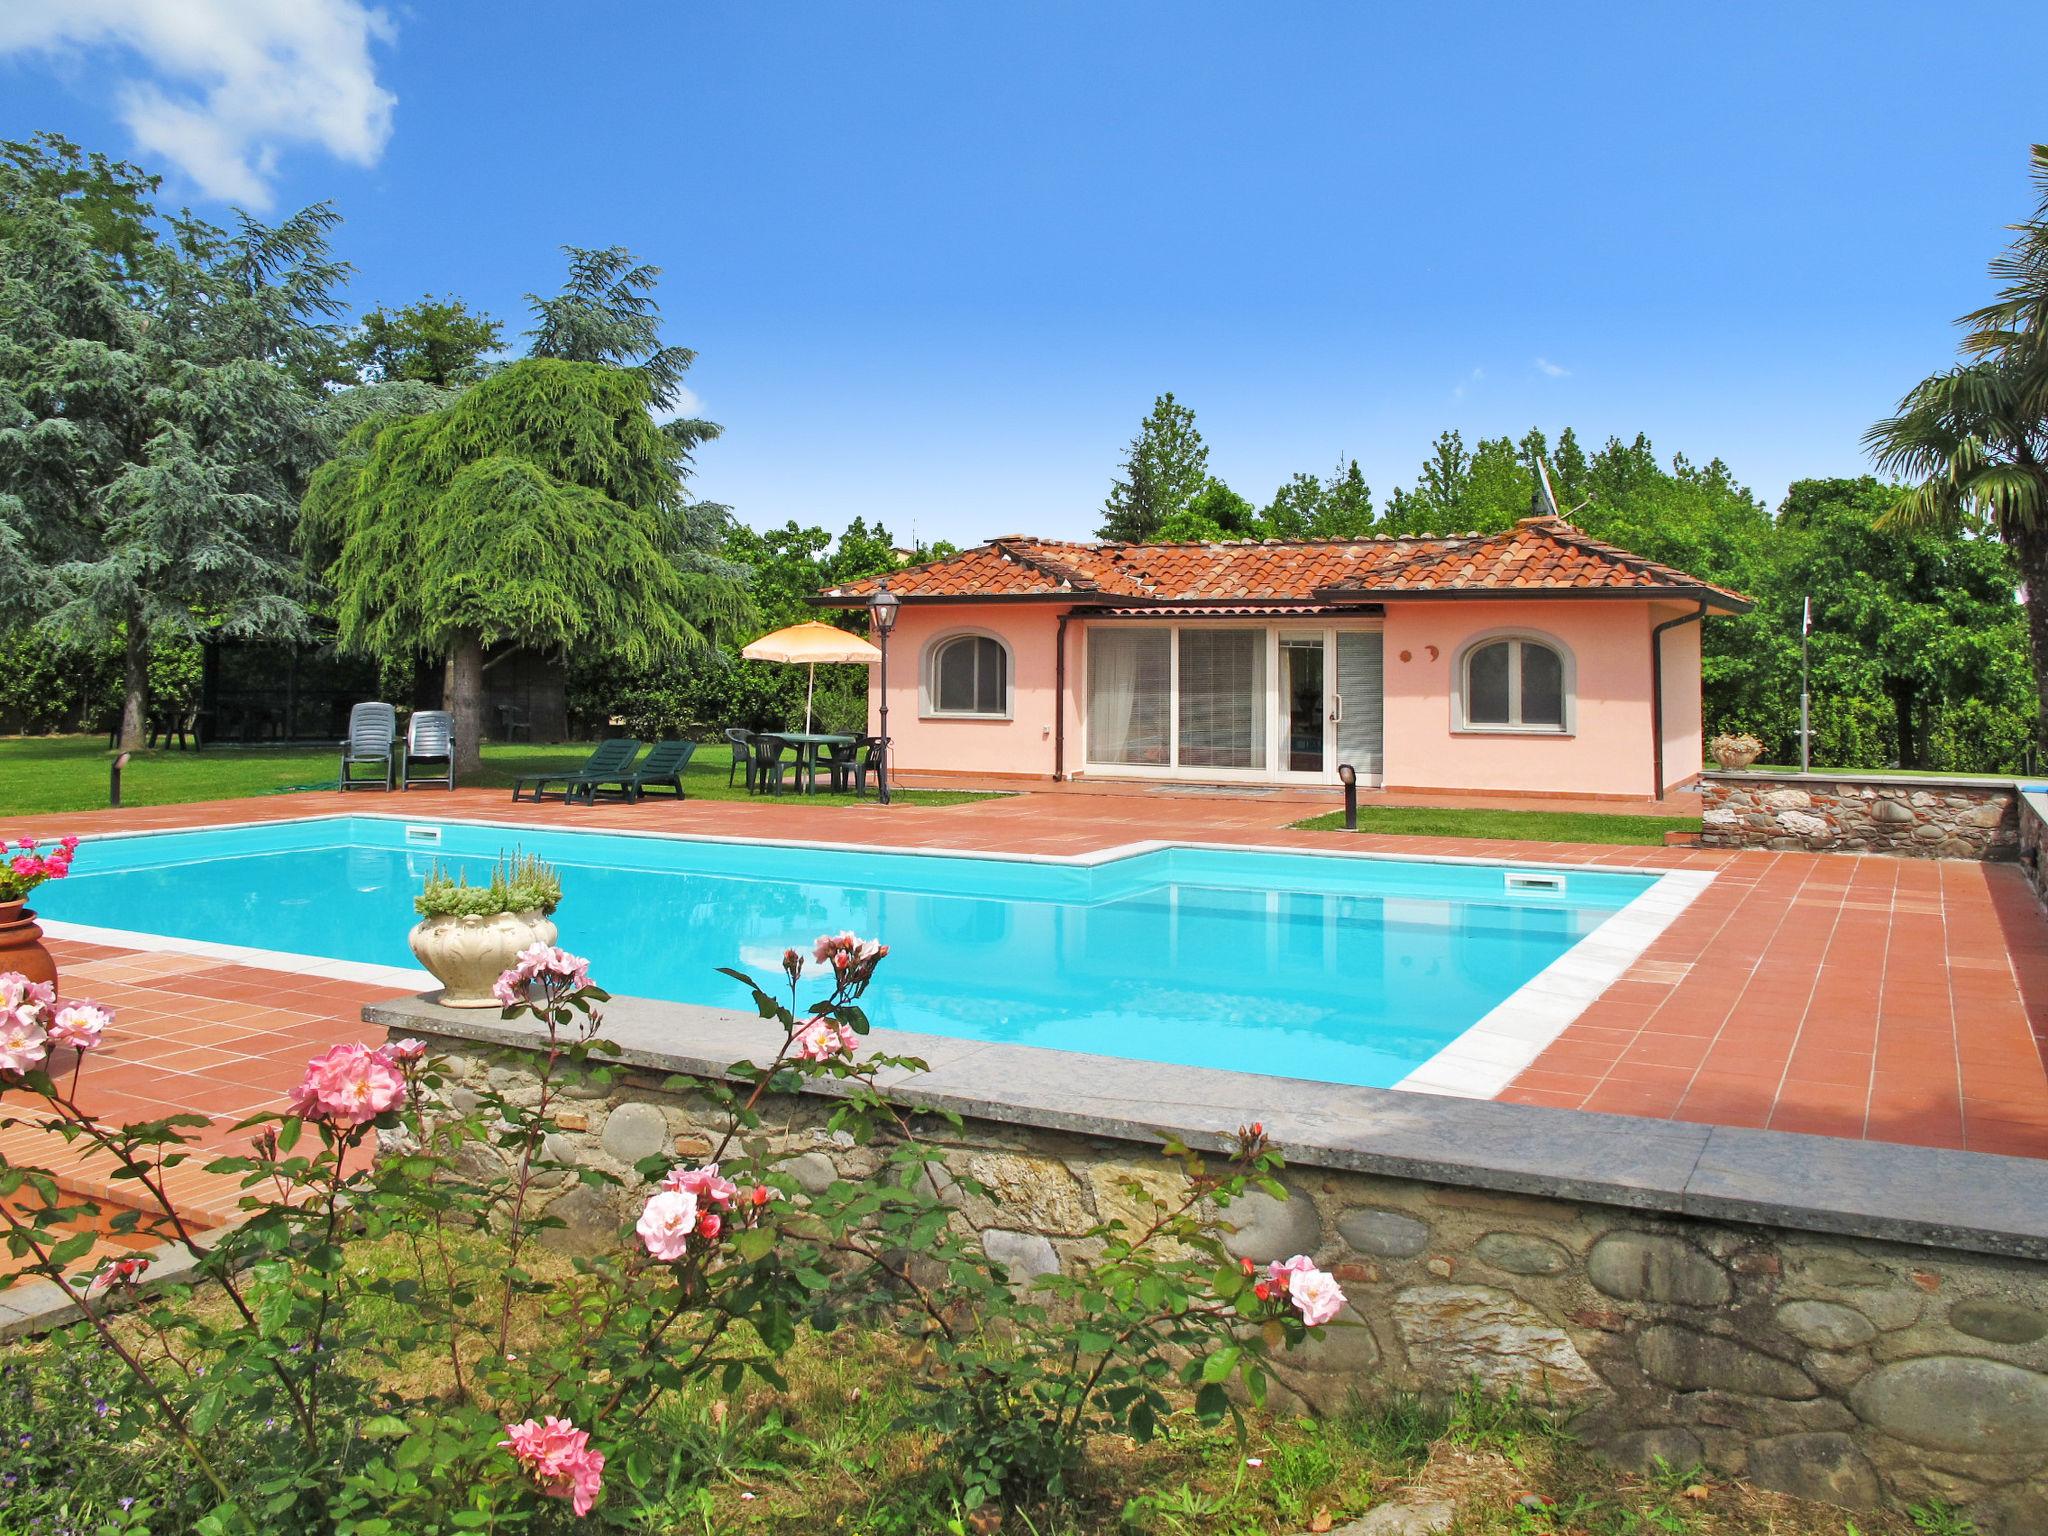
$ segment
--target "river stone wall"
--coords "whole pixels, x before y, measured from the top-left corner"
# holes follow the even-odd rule
[[[2009,860],[2019,857],[2021,844],[2015,784],[1984,781],[1886,776],[1772,775],[1736,772],[1704,774],[1701,779],[1703,843],[1709,847],[1878,853],[1909,857]]]
[[[1969,1510],[1987,1536],[2034,1534],[2048,1499],[2048,1264],[2028,1258],[1838,1237],[1776,1225],[1726,1222],[1290,1162],[1288,1202],[1258,1194],[1235,1208],[1234,1250],[1259,1262],[1306,1252],[1337,1276],[1351,1302],[1344,1323],[1279,1366],[1284,1387],[1311,1411],[1392,1389],[1447,1394],[1475,1377],[1494,1389],[1516,1388],[1575,1410],[1574,1431],[1627,1463],[1699,1464],[1779,1490],[1855,1508],[1939,1498]],[[1098,1246],[1087,1231],[1130,1208],[1129,1181],[1168,1191],[1179,1178],[1146,1144],[973,1118],[959,1134],[933,1116],[924,1129],[992,1198],[958,1196],[958,1217],[1017,1278],[1076,1264]],[[665,1090],[653,1073],[626,1075],[607,1089],[571,1088],[549,1154],[633,1179],[632,1163],[655,1154],[703,1158],[723,1124],[707,1099]],[[391,1027],[427,1038],[463,1109],[487,1082],[522,1097],[532,1094],[531,1053],[434,1033],[423,1009]],[[880,1155],[824,1128],[827,1103],[801,1099],[780,1135],[789,1173],[808,1191],[872,1173]],[[543,1192],[565,1227],[548,1235],[557,1245],[588,1251],[619,1243],[643,1192],[613,1194],[565,1178]]]
[[[2027,879],[2044,906],[2048,906],[2048,793],[2037,792],[2021,793],[2019,811],[2019,859]]]

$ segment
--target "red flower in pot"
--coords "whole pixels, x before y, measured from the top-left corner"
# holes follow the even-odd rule
[[[53,845],[45,845],[28,836],[11,843],[0,839],[0,971],[16,972],[35,982],[56,983],[56,964],[41,943],[42,933],[26,903],[29,892],[47,880],[68,876],[79,839],[68,835]]]

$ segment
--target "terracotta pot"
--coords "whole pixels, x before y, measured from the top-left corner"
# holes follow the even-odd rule
[[[24,900],[0,902],[0,972],[16,972],[35,982],[56,983],[58,976],[56,964],[42,943],[42,931]]]
[[[536,943],[554,945],[558,932],[556,925],[538,909],[523,912],[488,915],[448,915],[425,918],[413,928],[409,937],[410,947],[423,966],[444,984],[439,1001],[446,1006],[462,1008],[499,1008],[491,989],[501,974],[513,965],[521,951]]]

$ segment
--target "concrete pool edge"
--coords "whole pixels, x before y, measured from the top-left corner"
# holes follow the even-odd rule
[[[1668,871],[1428,1059],[1393,1085],[1395,1089],[1477,1099],[1495,1099],[1648,950],[1715,880],[1709,871]]]
[[[925,1060],[929,1072],[884,1074],[881,1086],[903,1103],[975,1119],[1154,1147],[1168,1133],[1204,1149],[1222,1149],[1240,1125],[1259,1119],[1292,1164],[1697,1218],[2035,1260],[2048,1260],[2048,1207],[2038,1197],[2041,1164],[2019,1157],[1641,1118],[1389,1089],[1355,1087],[876,1029],[865,1047]],[[762,1055],[772,1042],[753,1012],[618,996],[606,1008],[605,1038],[620,1047],[614,1063],[649,1073],[722,1078],[733,1063]],[[531,1051],[541,1037],[536,1026],[441,1006],[415,995],[365,1007],[362,1020],[391,1032]],[[829,1079],[806,1092],[833,1095]]]

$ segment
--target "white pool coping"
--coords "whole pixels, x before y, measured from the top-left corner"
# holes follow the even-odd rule
[[[1145,854],[1177,850],[1261,853],[1402,863],[1436,863],[1534,871],[1630,874],[1655,877],[1651,885],[1392,1087],[1397,1091],[1493,1100],[1640,958],[1716,878],[1711,871],[1441,854],[1421,854],[1153,838],[1072,855],[1015,853],[802,839],[778,839],[593,826],[539,828],[544,831],[690,842],[1091,867]],[[438,981],[424,970],[38,919],[48,936],[148,952],[199,956],[261,969],[334,978],[419,992],[435,989]],[[174,828],[153,828],[88,834],[80,842],[289,826],[363,818],[419,825],[439,823],[534,832],[533,823],[447,815],[419,816],[368,810]]]

